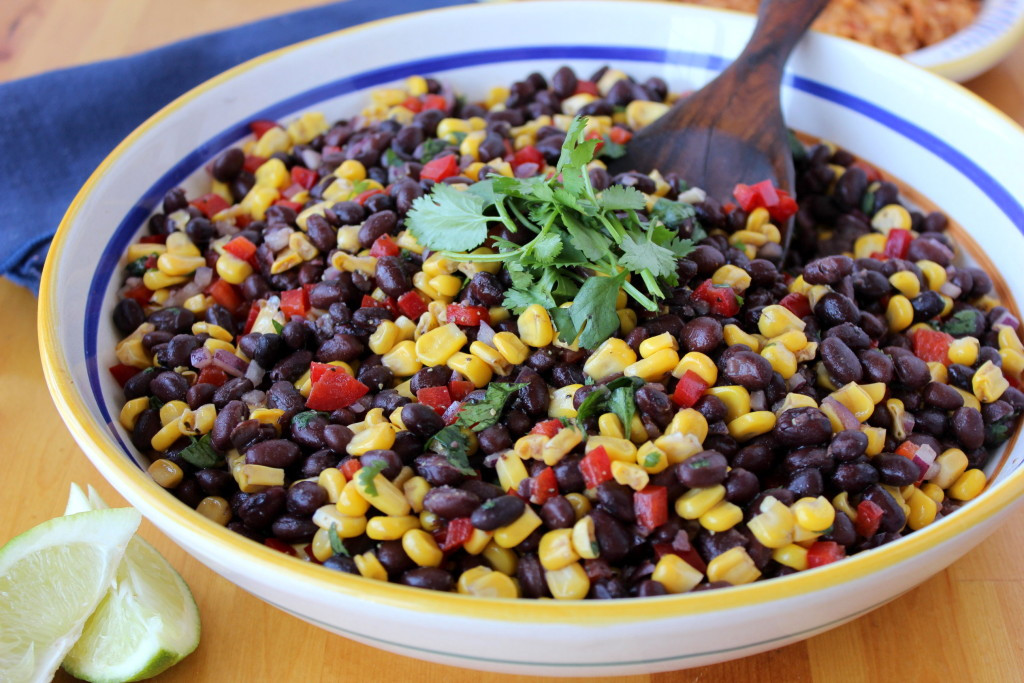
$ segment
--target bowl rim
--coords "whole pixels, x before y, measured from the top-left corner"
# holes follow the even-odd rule
[[[38,311],[39,348],[47,385],[61,416],[85,454],[122,495],[142,501],[168,526],[173,526],[182,535],[215,542],[226,556],[246,559],[248,573],[259,571],[284,577],[298,585],[354,599],[415,611],[486,620],[594,626],[610,623],[663,619],[752,607],[839,586],[892,567],[937,546],[1005,511],[1024,491],[1024,466],[982,493],[980,504],[968,504],[957,513],[882,548],[873,549],[811,571],[715,591],[609,601],[587,600],[569,601],[487,598],[426,590],[327,570],[260,545],[212,521],[160,490],[148,475],[121,453],[111,456],[105,443],[108,438],[74,387],[67,370],[59,334],[58,267],[71,230],[80,211],[106,172],[149,130],[195,98],[256,67],[304,47],[392,23],[414,21],[419,17],[440,13],[473,13],[495,5],[465,5],[415,12],[365,23],[287,46],[246,61],[189,90],[156,112],[119,143],[95,170],[72,201],[57,230],[42,274]],[[1009,117],[964,87],[929,72],[916,75],[956,97],[968,96],[1024,135],[1024,131]],[[903,59],[857,43],[858,47],[924,72]],[[588,0],[594,4],[625,5],[624,0]],[[689,7],[687,11],[721,13],[713,8]],[[668,3],[657,0],[641,4],[664,5]],[[528,5],[519,2],[503,4],[507,7]],[[827,40],[853,41],[826,35]]]
[[[937,42],[899,56],[915,65],[938,74],[960,81],[970,79],[993,67],[1005,57],[1024,33],[1024,4],[1013,4],[1013,0],[983,0],[980,10],[972,22],[960,30]],[[988,22],[983,21],[987,12],[999,11],[1005,6],[1012,10],[1012,20],[994,31]],[[978,45],[969,48],[959,45],[972,39],[979,40]],[[954,51],[948,56],[941,56],[944,50]]]

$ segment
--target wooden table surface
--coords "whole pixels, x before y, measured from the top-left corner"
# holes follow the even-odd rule
[[[612,679],[626,681],[846,681],[1020,681],[1024,676],[1024,516],[1022,509],[993,537],[963,559],[910,593],[854,622],[808,640],[764,654],[713,666],[655,675]],[[272,608],[204,567],[145,521],[141,532],[176,567],[191,587],[202,613],[203,637],[197,652],[159,678],[163,681],[431,681],[488,683],[517,680],[511,676],[485,674],[420,662],[374,649],[328,633]],[[131,53],[203,32],[321,3],[311,0],[175,0],[3,0],[0,4],[0,82],[56,68]],[[0,319],[6,323],[0,346],[0,432],[3,436],[3,473],[0,477],[0,542],[62,512],[70,482],[94,485],[112,505],[125,504],[76,446],[52,404],[44,382],[37,351],[36,301],[29,292],[0,280]],[[1004,63],[967,85],[1024,124],[1024,45],[1020,45]],[[72,680],[61,672],[57,680]]]

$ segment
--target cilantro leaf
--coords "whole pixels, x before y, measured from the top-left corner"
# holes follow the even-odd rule
[[[537,238],[530,243],[530,250],[533,257],[541,264],[549,264],[558,256],[562,249],[562,241],[556,233],[548,233]]]
[[[500,419],[505,405],[512,394],[527,385],[523,383],[490,383],[482,400],[475,401],[464,404],[458,415],[456,426],[470,427],[475,431],[481,431],[497,423]]]
[[[586,198],[593,199],[593,191],[590,185],[589,177],[586,166],[593,159],[598,140],[584,140],[585,128],[588,121],[588,117],[577,117],[569,127],[556,168],[562,176],[562,182],[565,192],[574,197],[582,195]]]
[[[646,201],[643,194],[634,187],[628,187],[620,185],[612,185],[602,192],[600,199],[600,204],[604,209],[613,211],[636,210],[643,210],[646,206]]]
[[[625,281],[625,272],[609,277],[593,277],[585,280],[570,309],[572,320],[577,329],[582,329],[579,341],[580,345],[589,349],[595,348],[613,334],[620,324],[615,305],[619,290]]]
[[[271,321],[276,333],[281,335],[283,332],[284,326],[276,319],[272,319]]]
[[[379,460],[361,468],[356,473],[357,482],[367,495],[374,496],[378,496],[378,491],[374,482],[374,478],[386,468],[387,464],[384,460]]]
[[[427,447],[442,456],[461,473],[471,477],[479,473],[470,466],[468,458],[468,447],[469,443],[467,438],[457,426],[451,425],[443,428],[428,442]]]
[[[448,141],[438,138],[432,138],[427,140],[422,144],[420,162],[424,165],[431,160],[449,145]]]
[[[473,193],[463,192],[442,183],[434,184],[431,194],[417,198],[406,218],[406,224],[419,243],[433,250],[470,251],[484,242],[487,237],[487,224],[490,219],[483,214],[484,199]]]
[[[636,411],[635,398],[635,392],[645,382],[635,377],[624,377],[615,380],[607,385],[610,389],[611,393],[608,403],[608,408],[619,418],[624,429],[628,432]]]
[[[214,466],[222,461],[222,457],[213,447],[210,434],[207,434],[198,439],[191,437],[192,442],[179,453],[182,458],[191,464],[198,468],[206,468]]]
[[[558,332],[559,339],[567,344],[572,344],[579,335],[579,331],[572,319],[570,308],[555,307],[548,310],[550,316]]]
[[[125,265],[125,271],[129,276],[142,277],[146,271],[146,263],[150,256],[142,256]]]
[[[165,403],[155,396],[149,396],[149,408],[156,410],[160,410],[163,406]]]
[[[384,164],[389,167],[396,167],[402,165],[403,161],[393,149],[389,148],[386,150]]]
[[[555,306],[554,300],[548,292],[538,292],[534,290],[516,288],[512,288],[506,291],[503,302],[503,306],[519,314],[530,305],[537,304],[545,308],[551,308]]]
[[[648,270],[656,277],[663,277],[675,274],[676,270],[676,258],[672,251],[641,236],[639,240],[632,233],[627,233],[620,244],[623,254],[619,260],[620,264],[634,271]]]
[[[598,157],[605,158],[616,159],[620,158],[626,154],[627,149],[625,145],[613,141],[607,135],[602,138],[604,143],[600,150],[598,152]]]
[[[293,430],[296,428],[302,429],[308,426],[309,422],[318,417],[329,418],[329,413],[321,411],[312,410],[308,410],[295,414],[292,418],[290,423]]]
[[[683,202],[672,201],[664,198],[659,198],[655,203],[649,213],[652,218],[656,218],[670,228],[678,228],[687,219],[695,218],[696,212],[693,206],[687,203]]]
[[[563,210],[560,215],[571,238],[573,245],[581,251],[587,258],[594,262],[602,261],[608,254],[612,243],[610,238],[606,237],[603,233],[585,226],[575,216]]]
[[[329,542],[332,550],[336,555],[342,555],[346,557],[350,557],[350,555],[343,543],[337,531],[337,525],[333,522],[328,531]]]
[[[982,314],[978,311],[966,309],[958,312],[953,315],[941,324],[941,330],[946,333],[955,336],[973,335],[978,328],[983,326],[978,324],[978,319]]]

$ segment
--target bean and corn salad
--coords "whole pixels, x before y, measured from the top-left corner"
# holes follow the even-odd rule
[[[923,529],[982,493],[990,451],[1011,436],[1024,402],[1019,386],[1024,360],[1017,319],[993,297],[991,277],[978,268],[959,266],[943,213],[922,214],[901,202],[897,186],[868,164],[829,144],[792,144],[798,179],[794,198],[767,182],[740,186],[725,204],[671,175],[607,172],[603,159],[620,155],[635,131],[661,115],[675,98],[658,77],[640,83],[606,66],[585,81],[565,66],[548,78],[536,73],[471,103],[431,78],[412,77],[399,87],[377,90],[359,116],[335,122],[310,112],[288,123],[253,121],[251,138],[209,164],[209,191],[196,197],[171,189],[140,240],[129,247],[114,323],[123,335],[112,372],[125,389],[120,419],[157,483],[208,518],[269,547],[336,570],[419,587],[484,596],[570,599],[651,596],[736,585],[822,566]],[[780,226],[792,216],[794,235],[786,263],[781,265]]]

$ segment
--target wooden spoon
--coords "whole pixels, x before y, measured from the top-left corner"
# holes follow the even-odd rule
[[[727,201],[737,183],[755,183],[769,178],[778,187],[793,193],[794,169],[779,97],[784,65],[794,47],[829,0],[762,0],[753,34],[740,56],[717,77],[698,91],[679,101],[665,114],[637,133],[628,146],[627,154],[610,165],[611,172],[617,173],[631,170],[673,172],[693,186],[702,188],[715,199]],[[783,253],[788,245],[790,225],[785,225],[782,243]]]

